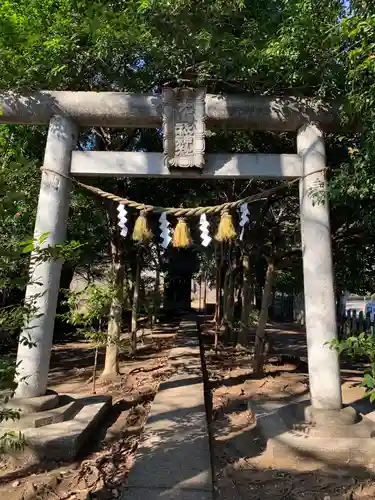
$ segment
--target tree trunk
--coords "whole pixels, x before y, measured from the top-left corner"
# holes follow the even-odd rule
[[[233,331],[234,309],[235,281],[234,277],[235,275],[235,271],[233,267],[228,269],[226,277],[226,288],[224,306],[224,313],[226,334],[228,341],[233,342]]]
[[[223,289],[223,293],[222,306],[223,310],[222,317],[222,321],[225,327],[226,327],[228,319],[227,313],[228,313],[227,303],[228,301],[229,285],[229,281],[230,269],[228,268],[225,273],[224,280]]]
[[[116,223],[116,214],[113,214],[111,209],[109,209],[109,217],[112,222],[112,236],[110,245],[112,262],[112,278],[115,291],[110,308],[107,335],[108,340],[107,343],[104,369],[101,376],[103,378],[110,378],[116,376],[119,372],[118,355],[119,349],[119,345],[122,323],[123,289],[124,285],[124,269],[122,261],[121,242]]]
[[[262,287],[258,282],[257,285],[255,287],[255,300],[256,308],[259,312],[261,310],[262,296]]]
[[[207,297],[207,280],[205,275],[204,279],[203,296],[203,309],[204,315],[206,311]]]
[[[275,267],[273,262],[269,261],[268,263],[264,287],[258,325],[257,327],[256,334],[253,368],[254,374],[260,376],[263,372],[265,339],[265,333],[268,316],[268,309],[270,301],[275,273]]]
[[[219,263],[218,266],[216,270],[216,296],[215,313],[214,320],[216,324],[220,324],[221,322],[222,317],[221,312],[221,266]]]
[[[134,356],[136,352],[137,342],[137,319],[139,304],[139,299],[141,276],[140,256],[137,254],[137,259],[135,280],[133,296],[132,310],[131,327],[131,340],[132,352]]]
[[[200,275],[199,280],[199,294],[198,305],[199,313],[203,312],[202,311],[202,307],[201,303],[202,299],[202,279]]]
[[[232,268],[230,273],[228,286],[227,307],[227,318],[228,322],[232,327],[233,325],[234,318],[235,298],[235,269]]]
[[[95,349],[94,363],[93,372],[93,381],[92,390],[92,394],[96,394],[96,379],[97,367],[98,355],[98,351],[99,349],[97,345],[96,344]]]
[[[249,255],[244,254],[242,261],[243,272],[242,293],[241,324],[237,342],[236,348],[240,350],[242,349],[246,349],[248,344],[248,338],[247,338],[249,323],[249,317],[252,307],[252,298],[251,296],[252,292],[251,267],[249,264]]]
[[[161,298],[160,289],[160,268],[157,264],[156,271],[154,290],[154,295],[152,315],[152,324],[151,328],[156,323],[156,319],[160,309],[160,296]]]

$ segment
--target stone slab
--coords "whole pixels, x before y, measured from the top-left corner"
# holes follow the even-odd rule
[[[16,410],[20,409],[22,413],[34,413],[41,412],[49,410],[56,408],[59,404],[59,395],[52,391],[47,391],[47,393],[43,396],[34,397],[30,398],[13,398],[9,400],[9,402],[2,406],[5,408],[11,408]]]
[[[208,430],[206,416],[199,344],[196,322],[184,321],[180,326],[176,340],[176,347],[170,351],[170,364],[173,370],[173,376],[161,385],[152,405],[143,438],[138,448],[135,458],[135,464],[129,475],[127,486],[123,493],[132,494],[128,498],[152,498],[211,499],[213,488]],[[153,492],[153,496],[147,497],[145,487]],[[189,492],[197,496],[188,496]],[[180,496],[173,492],[177,491]]]
[[[33,428],[39,428],[48,425],[65,421],[74,417],[74,416],[81,408],[79,401],[74,400],[54,409],[36,413],[21,413],[20,420],[0,422],[0,428],[2,432],[6,432],[10,430]]]
[[[293,178],[301,176],[303,171],[301,159],[297,154],[223,154],[219,153],[206,155],[204,169],[197,171],[193,169],[185,169],[181,172],[171,170],[165,165],[163,153],[143,152],[124,152],[74,151],[72,157],[71,174],[76,175],[95,175],[117,177],[149,177],[153,178],[164,177],[184,177],[204,179],[224,179],[230,177],[239,177],[245,179],[256,177],[269,179],[276,178]]]
[[[343,437],[333,438],[297,435],[292,432],[286,432],[274,438],[270,438],[267,443],[267,450],[271,450],[275,458],[279,456],[294,455],[297,462],[300,458],[309,457],[327,463],[341,464],[348,462],[355,464],[361,464],[375,461],[375,441],[370,438]]]
[[[350,406],[344,407],[339,410],[333,410],[317,409],[310,406],[305,407],[305,420],[310,423],[314,423],[317,425],[325,426],[326,425],[352,425],[358,422],[358,415],[355,409]]]
[[[345,419],[343,425],[340,416],[337,425],[328,422],[327,425],[310,425],[303,419],[310,402],[301,398],[297,401],[250,401],[249,406],[255,414],[257,422],[257,427],[267,444],[267,451],[271,452],[275,458],[288,456],[298,462],[301,458],[306,457],[326,462],[343,463],[349,460],[356,463],[361,463],[375,460],[375,440],[371,438],[375,427],[375,423],[369,419],[363,418],[358,422],[351,425],[347,424]],[[349,411],[349,416],[353,413]]]
[[[73,419],[39,428],[25,429],[23,432],[29,447],[42,458],[58,460],[70,460],[74,458],[85,443],[89,436],[109,409],[111,405],[112,400],[110,396],[92,396],[90,397],[82,398],[78,400],[82,406],[81,410],[77,413]]]
[[[213,498],[212,492],[204,491],[199,491],[179,489],[167,490],[160,489],[162,490],[143,488],[125,488],[120,496],[120,500],[190,500],[212,500]]]
[[[143,94],[119,92],[75,91],[38,91],[26,94],[9,91],[0,94],[0,106],[2,110],[0,117],[0,123],[46,125],[58,109],[65,116],[70,116],[78,125],[88,127],[97,126],[117,128],[159,128],[162,123],[162,96],[154,93]],[[284,97],[241,95],[218,95],[206,94],[205,109],[208,127],[221,125],[227,129],[281,131],[296,131],[303,125],[312,121],[318,122],[325,131],[341,131],[342,127],[340,118],[341,102],[328,103],[306,98],[291,96]]]

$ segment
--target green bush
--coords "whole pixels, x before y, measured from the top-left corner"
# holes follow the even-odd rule
[[[340,355],[345,354],[352,359],[356,360],[364,358],[368,361],[369,365],[365,367],[363,380],[361,385],[366,389],[365,397],[369,397],[371,403],[375,400],[375,340],[374,336],[363,332],[356,336],[352,336],[342,340],[335,339],[330,343],[331,348],[336,350]]]

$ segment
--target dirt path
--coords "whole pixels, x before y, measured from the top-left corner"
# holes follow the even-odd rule
[[[220,345],[217,351],[212,350],[207,336],[205,356],[212,398],[212,411],[213,455],[215,474],[216,500],[297,499],[350,500],[375,498],[374,476],[375,466],[371,463],[365,468],[353,467],[350,463],[335,468],[307,459],[297,464],[275,458],[265,451],[265,444],[257,432],[253,415],[247,408],[247,401],[252,398],[285,398],[308,392],[308,378],[306,364],[297,361],[305,352],[305,340],[303,332],[277,327],[269,333],[277,340],[274,344],[277,354],[286,354],[290,357],[276,359],[266,367],[266,377],[261,380],[251,379],[250,355],[237,352],[234,348]],[[111,382],[97,385],[98,394],[111,394],[114,401],[113,409],[97,437],[76,461],[68,464],[53,462],[37,464],[26,456],[19,459],[8,459],[0,461],[0,496],[9,500],[86,500],[90,498],[107,500],[119,497],[119,485],[125,482],[132,463],[132,457],[159,383],[169,377],[167,358],[178,325],[164,325],[147,340],[135,360],[123,360],[121,364],[122,375]],[[49,384],[58,392],[87,393],[91,387],[93,351],[86,344],[71,342],[54,348]],[[346,403],[358,400],[363,396],[363,390],[359,387],[360,373],[354,367],[343,367],[343,395]]]
[[[277,328],[270,334],[274,337],[279,336],[275,345],[277,351],[291,356],[284,361],[276,360],[266,366],[266,377],[260,380],[251,379],[251,361],[249,355],[237,352],[233,347],[225,347],[221,344],[216,352],[212,349],[209,338],[205,350],[205,356],[212,397],[212,417],[213,449],[216,489],[216,500],[261,500],[265,499],[282,500],[302,499],[306,500],[375,499],[375,464],[369,464],[364,468],[354,467],[348,462],[344,467],[331,467],[306,458],[297,463],[275,457],[265,451],[266,447],[256,428],[254,416],[247,407],[247,401],[253,398],[278,399],[308,393],[307,365],[298,361],[298,356],[305,356],[305,337],[303,332]],[[361,378],[357,370],[342,369],[344,402],[349,403],[363,397],[363,390],[359,385]]]
[[[178,324],[164,324],[154,331],[152,338],[145,338],[145,344],[139,348],[136,360],[122,360],[120,367],[121,375],[112,381],[104,383],[97,382],[97,394],[110,394],[113,399],[113,408],[99,429],[96,438],[91,441],[74,463],[48,462],[38,463],[34,457],[26,453],[12,456],[2,456],[0,462],[0,497],[9,500],[81,500],[95,497],[99,500],[114,498],[118,495],[118,486],[125,481],[132,462],[132,454],[136,448],[153,399],[160,383],[169,377],[168,362],[168,353],[172,346]],[[94,350],[86,344],[79,342],[69,342],[55,347],[53,351],[50,375],[50,387],[60,393],[88,394],[91,390]],[[99,360],[101,365],[104,359],[103,354]],[[101,494],[95,495],[99,490]]]

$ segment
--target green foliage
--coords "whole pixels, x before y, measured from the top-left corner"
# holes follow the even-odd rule
[[[362,139],[355,133],[348,133],[330,145],[332,152],[330,166],[335,170],[331,182],[331,196],[335,199],[332,221],[343,212],[342,206],[351,200],[350,217],[359,221],[374,208],[355,205],[358,199],[373,197],[374,105],[373,51],[374,47],[374,8],[360,0],[352,0],[350,13],[341,0],[266,0],[262,2],[249,1],[199,0],[80,1],[64,0],[5,0],[0,5],[0,49],[3,70],[0,75],[0,89],[34,89],[155,91],[167,82],[206,84],[208,91],[233,93],[248,91],[255,95],[275,95],[288,94],[329,98],[344,97],[346,119],[365,122],[365,130]],[[6,180],[18,197],[22,193],[19,208],[4,226],[4,240],[13,238],[11,227],[23,233],[33,219],[39,182],[38,167],[42,160],[45,131],[34,127],[17,127],[1,126],[0,131],[0,152],[5,160]],[[114,188],[151,202],[158,200],[194,205],[204,200],[207,204],[225,199],[230,190],[228,182],[190,184],[184,179],[170,187],[157,181],[111,181]],[[79,250],[79,263],[89,268],[94,259],[103,255],[108,240],[105,229],[106,222],[98,204],[80,190],[74,190],[69,231],[70,239],[83,240],[83,233],[90,244]],[[207,143],[209,151],[268,152],[295,152],[294,139],[285,134],[212,131]],[[160,137],[152,131],[123,131],[91,130],[80,135],[81,146],[93,142],[93,134],[104,149],[119,150],[136,148],[157,151],[161,149]],[[359,257],[358,241],[349,238],[334,247],[339,286],[362,287],[370,273],[357,271],[358,265],[368,269],[368,260]],[[364,223],[359,225],[360,232],[371,238],[375,232]],[[348,158],[348,146],[356,153]],[[254,183],[254,191],[265,184]]]
[[[10,356],[2,356],[0,359],[0,391],[7,391],[2,395],[3,399],[7,402],[10,396],[16,388],[16,385],[14,381],[15,376],[17,371],[17,367]],[[0,412],[0,419],[2,418],[2,414]]]
[[[253,309],[249,314],[248,323],[249,327],[252,327],[258,324],[259,320],[259,311],[255,309]]]
[[[91,342],[97,347],[105,347],[109,341],[114,341],[106,334],[105,327],[107,326],[112,302],[117,293],[115,287],[109,275],[107,282],[100,284],[90,284],[84,290],[77,292],[66,290],[65,293],[66,296],[65,305],[69,307],[67,312],[60,316],[70,324],[78,327],[78,331],[90,342]],[[125,349],[126,345],[120,340],[117,347]],[[124,294],[125,298],[126,301],[126,294]]]
[[[22,293],[29,281],[27,275],[14,278],[11,269],[15,262],[21,263],[25,268],[30,265],[32,267],[46,261],[59,259],[70,260],[74,260],[76,251],[84,245],[76,241],[72,241],[61,245],[45,245],[49,234],[43,234],[37,239],[30,239],[20,242],[13,242],[13,246],[5,250],[0,251],[0,287],[4,296],[7,290],[19,289]],[[36,314],[36,302],[40,294],[35,294],[26,301],[17,302],[0,307],[0,331],[3,338],[11,334],[19,332],[23,325],[27,323],[30,318]],[[30,348],[33,345],[28,337],[24,336],[21,340],[24,344],[29,343]]]
[[[369,366],[365,368],[365,372],[362,383],[362,386],[366,388],[365,396],[369,397],[371,404],[375,399],[375,337],[372,335],[363,332],[356,336],[349,337],[343,340],[334,339],[331,343],[331,348],[335,349],[340,354],[344,354],[355,360],[365,358],[369,361]]]
[[[108,322],[111,304],[116,295],[116,290],[113,284],[113,279],[103,284],[90,284],[83,291],[77,292],[66,290],[66,303],[68,310],[62,317],[69,323],[78,327],[78,331],[83,335],[86,340],[94,345],[95,349],[95,354],[93,370],[93,393],[95,393],[96,374],[97,368],[98,350],[107,346],[109,342],[116,345],[120,350],[130,352],[129,342],[125,342],[121,339],[115,339],[109,335],[104,328]]]
[[[48,238],[48,233],[47,233],[40,236],[38,240],[28,240],[19,244],[22,254],[27,254],[31,253],[29,264],[32,266],[38,263],[53,260],[57,260],[61,259],[65,261],[69,260],[70,262],[74,262],[77,250],[86,245],[76,241],[70,241],[64,244],[50,245],[46,245],[42,246]]]
[[[361,133],[355,132],[337,138],[345,145],[346,153],[330,184],[330,194],[335,203],[338,200],[345,201],[348,211],[355,210],[358,230],[362,221],[364,228],[362,232],[372,240],[374,232],[372,223],[375,197],[375,173],[374,169],[375,151],[374,145],[375,137],[375,37],[375,9],[373,3],[360,0],[350,0],[350,11],[342,19],[339,26],[340,43],[337,47],[337,55],[345,72],[346,97],[343,117],[346,123],[360,125]],[[347,261],[351,261],[351,256],[357,261],[356,250],[352,250]],[[363,254],[371,254],[371,249],[362,238],[362,243],[366,244],[366,250]],[[368,256],[373,262],[373,255]],[[358,268],[355,263],[351,268]],[[357,262],[360,267],[362,262]]]
[[[17,431],[7,431],[1,436],[0,441],[0,452],[7,452],[11,451],[15,452],[19,452],[23,450],[27,443],[25,438],[21,431],[15,432]]]
[[[149,316],[156,316],[161,307],[163,300],[163,291],[160,286],[156,286],[155,282],[155,278],[151,277],[142,277],[142,288],[143,288],[141,296],[140,305],[141,309],[143,307]]]
[[[7,249],[0,252],[0,288],[2,295],[6,296],[7,290],[16,288],[23,291],[27,283],[26,277],[14,279],[10,270],[16,261],[22,261],[25,266],[29,264],[32,267],[52,259],[69,259],[74,258],[75,251],[83,245],[74,241],[66,244],[54,246],[46,245],[48,234],[43,234],[37,239],[30,239],[19,242],[15,241]],[[35,303],[38,297],[38,293],[26,300],[8,305],[0,306],[0,333],[3,345],[12,334],[18,334],[31,317],[35,317],[37,312]],[[11,355],[1,355],[0,360],[0,402],[5,405],[13,397],[17,386],[15,379],[18,374],[19,363],[16,363]],[[12,450],[16,451],[22,449],[25,443],[22,433],[8,432],[0,437],[0,450]],[[10,420],[14,421],[20,419],[20,411],[5,407],[0,410],[0,422]],[[26,330],[20,337],[19,342],[31,348],[36,345]],[[7,199],[4,200],[3,211],[7,211]]]
[[[343,12],[340,0],[282,0],[268,0],[261,4],[244,0],[228,2],[221,0],[192,0],[171,2],[167,0],[130,2],[116,1],[86,1],[60,0],[56,3],[48,0],[6,0],[0,7],[0,32],[6,34],[0,38],[0,49],[4,70],[0,77],[0,88],[35,86],[49,86],[53,88],[79,87],[94,90],[113,86],[142,89],[173,79],[197,78],[198,82],[229,88],[238,87],[254,91],[267,91],[272,81],[275,91],[292,87],[310,92],[314,90],[322,94],[336,90],[338,77],[344,69],[337,59],[337,18]]]
[[[63,317],[71,324],[79,327],[83,333],[95,330],[101,331],[108,318],[111,303],[115,295],[114,289],[109,283],[103,284],[91,284],[83,290],[79,292],[66,291],[66,304],[68,307],[68,311]]]
[[[241,321],[235,322],[236,329],[240,330],[244,328],[247,329],[256,327],[259,321],[259,311],[255,309],[253,309],[253,310],[249,312],[248,321],[246,325]]]

